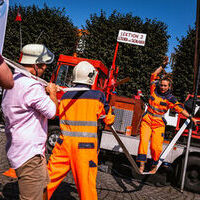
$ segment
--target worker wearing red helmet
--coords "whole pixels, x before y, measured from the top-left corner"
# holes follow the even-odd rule
[[[178,102],[176,98],[172,95],[170,90],[172,82],[170,77],[166,75],[159,80],[158,76],[163,69],[162,65],[153,72],[151,76],[150,87],[150,93],[149,104],[147,110],[143,116],[140,129],[140,142],[138,150],[138,155],[137,159],[140,163],[140,172],[142,173],[144,170],[147,157],[148,146],[149,140],[151,140],[150,151],[151,149],[152,164],[151,173],[155,173],[157,169],[158,160],[162,151],[162,147],[164,136],[166,121],[164,118],[164,114],[169,110],[167,109],[173,109],[177,112],[182,114],[186,117],[190,117],[190,114],[183,108],[182,104]],[[168,63],[168,58],[167,56],[162,64],[165,65]],[[191,119],[196,123],[196,119],[192,118]]]
[[[73,175],[80,199],[83,200],[96,200],[97,198],[96,184],[97,168],[97,145],[98,147],[97,138],[97,121],[100,117],[104,117],[104,122],[108,125],[114,123],[114,116],[111,112],[111,107],[107,104],[105,96],[101,91],[91,90],[90,88],[94,83],[97,72],[91,64],[85,61],[82,61],[73,69],[73,83],[76,83],[75,87],[79,91],[69,91],[65,93],[61,99],[59,108],[60,126],[62,133],[53,150],[53,154],[51,156],[48,163],[48,169],[51,181],[47,188],[48,199],[50,199],[55,190],[71,169],[73,174]]]

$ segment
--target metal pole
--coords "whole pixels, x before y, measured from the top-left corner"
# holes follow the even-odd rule
[[[140,172],[138,167],[136,163],[132,157],[123,143],[117,133],[113,125],[110,126],[110,127],[113,134],[115,138],[116,139],[123,150],[125,154],[132,166],[138,174],[141,174],[141,172]]]
[[[194,75],[193,88],[193,92],[195,91],[195,87],[196,83],[195,84],[196,77],[198,66],[199,57],[199,53],[196,52],[199,52],[199,38],[200,38],[199,34],[200,34],[199,30],[199,26],[200,20],[199,21],[200,5],[199,0],[197,0],[197,4],[196,17],[196,33],[195,44],[195,48],[194,63]]]
[[[119,43],[117,42],[114,55],[112,66],[112,69],[115,70],[115,63],[118,49],[119,45]]]
[[[112,84],[113,75],[115,71],[115,63],[117,55],[119,44],[118,42],[117,42],[115,50],[112,64],[111,68],[109,72],[108,80],[106,92],[106,100],[109,101],[110,95],[110,88]]]
[[[35,43],[37,43],[42,34],[43,34],[44,30],[42,30],[40,34],[36,40]]]
[[[22,35],[21,26],[21,22],[19,22],[20,30],[20,52],[22,49]]]
[[[197,98],[197,94],[199,86],[200,72],[199,59],[198,55],[199,55],[199,22],[199,18],[200,4],[200,0],[197,0],[197,13],[196,30],[196,37],[195,46],[196,44],[195,53],[195,62],[197,63],[198,69],[198,73],[196,74],[195,87],[195,91],[192,106],[192,112],[191,114],[193,117],[195,109],[196,105]],[[188,139],[186,153],[185,157],[184,166],[182,177],[181,190],[181,192],[183,192],[185,180],[186,170],[187,170],[188,158],[190,146],[192,133],[192,124],[194,123],[191,123],[188,136]]]

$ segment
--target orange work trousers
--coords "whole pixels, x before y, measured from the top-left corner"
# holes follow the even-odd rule
[[[78,192],[79,196],[81,200],[97,200],[96,180],[97,172],[97,138],[79,137],[65,136],[61,135],[53,150],[53,154],[50,157],[48,164],[48,170],[51,181],[48,185],[47,188],[48,199],[50,199],[53,193],[65,177],[70,170],[72,170],[73,175]]]
[[[143,118],[141,123],[140,132],[140,142],[138,150],[138,154],[137,161],[145,161],[147,160],[147,156],[149,140],[150,140],[150,148],[153,165],[157,165],[158,163],[159,158],[162,151],[163,139],[164,141],[165,123],[162,117],[156,117],[151,115],[147,113]]]

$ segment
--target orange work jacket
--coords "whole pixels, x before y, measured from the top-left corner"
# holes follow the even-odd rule
[[[100,117],[104,117],[104,121],[107,125],[114,123],[114,115],[112,115],[111,108],[106,101],[104,93],[100,91],[92,90],[84,90],[82,91],[70,91],[65,93],[61,99],[59,107],[59,114],[61,115],[60,122],[60,127],[63,135],[67,136],[82,137],[96,137],[97,129],[97,121]],[[84,88],[83,87],[89,88],[85,85],[77,85],[76,87]]]
[[[176,98],[170,93],[170,90],[164,93],[161,93],[159,88],[158,81],[159,77],[155,74],[153,73],[151,76],[150,96],[149,101],[147,112],[148,113],[154,116],[158,117],[162,117],[168,110],[169,109],[173,109],[177,112],[180,113],[182,112],[184,108],[182,104],[178,102]]]

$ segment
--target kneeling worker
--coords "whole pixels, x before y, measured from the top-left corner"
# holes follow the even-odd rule
[[[55,190],[71,169],[73,174],[73,175],[80,199],[83,200],[97,200],[96,182],[98,158],[97,148],[98,144],[97,139],[97,121],[100,117],[105,116],[104,120],[105,124],[109,125],[114,123],[114,116],[111,112],[111,107],[107,104],[105,96],[103,92],[90,89],[95,80],[97,72],[91,64],[85,61],[83,61],[76,65],[73,71],[73,82],[78,91],[69,91],[65,93],[61,99],[59,107],[60,125],[62,133],[53,150],[53,153],[50,158],[48,164],[48,169],[51,181],[48,185],[47,189],[48,193],[48,198],[49,200]]]
[[[161,65],[160,67],[156,69],[154,73],[152,73],[151,78],[150,95],[149,104],[147,110],[142,119],[140,130],[140,142],[138,150],[138,155],[137,159],[140,163],[140,172],[143,173],[145,167],[145,163],[147,159],[148,144],[151,137],[151,143],[150,147],[152,160],[152,164],[151,173],[155,173],[157,169],[158,160],[162,151],[162,146],[164,138],[165,128],[166,122],[163,116],[169,109],[173,109],[177,112],[183,114],[186,118],[191,117],[189,113],[183,108],[182,104],[178,102],[176,98],[172,95],[170,90],[172,83],[171,79],[167,75],[160,79],[159,82],[157,80],[159,79],[158,74],[160,74],[163,69]],[[168,57],[162,64],[166,65],[168,61]],[[196,120],[193,118],[191,118],[195,124],[196,124]]]

